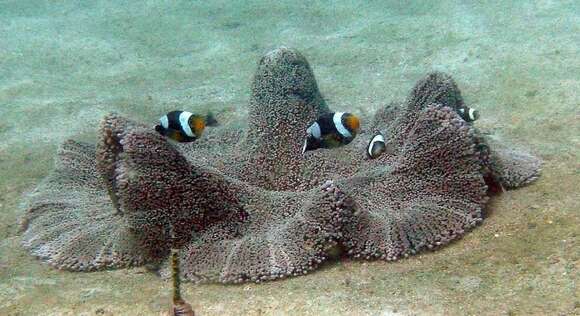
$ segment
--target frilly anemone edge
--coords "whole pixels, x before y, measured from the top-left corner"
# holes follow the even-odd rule
[[[336,248],[345,249],[344,254],[353,258],[394,260],[444,245],[460,237],[483,220],[483,211],[489,196],[486,181],[494,181],[507,188],[515,188],[529,183],[539,176],[541,161],[535,157],[488,138],[458,116],[456,111],[464,101],[452,77],[442,73],[431,73],[416,85],[405,103],[387,105],[375,114],[373,122],[349,145],[333,150],[318,150],[302,155],[301,150],[306,128],[320,115],[329,111],[306,59],[296,50],[280,47],[261,58],[253,81],[247,129],[224,126],[207,130],[203,138],[191,144],[172,143],[149,127],[112,113],[102,120],[96,145],[69,140],[62,144],[57,154],[55,170],[25,199],[25,213],[22,219],[22,245],[41,260],[59,269],[74,271],[90,271],[137,266],[166,260],[171,245],[181,247],[181,270],[186,278],[195,282],[257,282],[304,274],[317,268]],[[376,159],[365,158],[367,140],[380,130],[393,149]]]

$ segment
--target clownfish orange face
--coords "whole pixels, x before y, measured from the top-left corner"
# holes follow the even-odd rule
[[[360,119],[356,116],[352,114],[348,113],[346,113],[344,118],[345,126],[352,133],[357,135],[360,130]]]
[[[189,124],[192,131],[196,136],[198,138],[200,138],[205,128],[205,119],[202,117],[198,115],[192,115],[190,119],[189,120]]]

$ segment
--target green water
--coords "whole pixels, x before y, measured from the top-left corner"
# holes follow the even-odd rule
[[[113,110],[141,122],[154,122],[160,115],[175,108],[216,112],[222,124],[245,124],[252,75],[261,55],[281,45],[296,48],[307,57],[330,108],[368,115],[391,101],[403,100],[416,81],[431,70],[442,70],[454,76],[467,103],[476,106],[483,116],[476,125],[529,148],[545,160],[542,177],[531,186],[503,194],[490,202],[491,214],[479,228],[446,248],[394,263],[342,260],[302,277],[267,283],[235,286],[184,284],[183,293],[199,315],[338,315],[342,314],[365,315],[572,315],[580,313],[577,284],[580,253],[578,242],[580,199],[577,188],[580,180],[580,3],[576,1],[420,1],[410,4],[404,1],[323,1],[316,4],[293,1],[122,1],[94,2],[0,0],[0,315],[156,315],[166,310],[170,295],[170,283],[140,268],[84,274],[54,270],[31,257],[19,245],[18,219],[22,213],[18,203],[51,171],[57,146],[68,138],[93,141],[101,116]]]

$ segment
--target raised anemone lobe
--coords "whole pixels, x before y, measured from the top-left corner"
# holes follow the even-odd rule
[[[306,128],[322,114],[329,111],[319,91],[316,80],[308,63],[304,56],[295,50],[282,47],[272,51],[261,58],[252,85],[252,93],[249,106],[248,128],[242,145],[244,153],[243,163],[237,173],[250,183],[274,190],[284,190],[293,189],[301,184],[300,172],[302,157],[302,147],[306,134]],[[255,168],[259,168],[261,172],[255,172]]]
[[[304,274],[314,269],[328,257],[328,251],[337,243],[344,220],[349,217],[348,199],[329,181],[321,187],[300,193],[267,191],[249,187],[244,200],[244,208],[248,213],[248,220],[234,228],[229,222],[222,222],[207,229],[184,250],[183,269],[187,278],[194,281],[217,281],[227,283],[237,283],[247,281],[257,282]]]
[[[506,189],[514,189],[532,183],[539,177],[542,166],[542,160],[524,150],[508,144],[492,137],[486,137],[485,140],[487,145],[490,149],[488,160],[488,165],[493,177],[497,181]]]
[[[125,218],[115,207],[103,185],[101,178],[95,167],[95,146],[67,140],[58,151],[55,170],[28,196],[24,218],[22,244],[34,255],[53,266],[60,269],[79,271],[91,271],[107,268],[119,268],[140,265],[154,260],[140,245],[138,232],[134,231]]]
[[[402,126],[411,126],[408,121],[413,121],[421,111],[431,105],[450,108],[457,112],[465,105],[459,89],[452,77],[442,72],[432,72],[419,81],[412,90],[409,96],[405,102],[394,102],[377,111],[372,126],[372,130],[381,131],[387,140],[393,148],[401,145],[402,138],[396,136],[405,134],[396,131]],[[514,189],[531,183],[539,177],[541,171],[542,161],[533,155],[506,142],[497,140],[495,136],[486,135],[473,126],[475,142],[480,159],[482,172],[486,178],[491,179],[507,189]]]
[[[191,166],[167,140],[150,129],[111,113],[103,119],[97,147],[67,140],[59,151],[56,170],[29,196],[25,218],[23,245],[39,257],[54,266],[62,269],[88,271],[106,268],[132,266],[161,260],[167,255],[171,246],[179,247],[188,242],[195,231],[201,229],[217,219],[221,220],[243,212],[233,195],[234,189],[221,182],[212,180],[216,177],[212,172]]]
[[[349,254],[355,257],[374,258],[393,260],[444,244],[459,237],[482,220],[482,210],[487,200],[486,187],[480,169],[479,156],[475,149],[472,129],[448,107],[431,106],[419,111],[413,120],[399,120],[409,125],[392,125],[393,139],[400,141],[400,146],[394,154],[380,156],[373,166],[351,178],[336,183],[356,201],[357,213],[345,226],[344,241]]]
[[[465,106],[464,105],[463,97],[457,85],[451,76],[445,73],[439,72],[431,72],[417,82],[406,102],[407,109],[414,111],[419,111],[431,105],[436,104],[442,106],[446,106],[456,111]]]

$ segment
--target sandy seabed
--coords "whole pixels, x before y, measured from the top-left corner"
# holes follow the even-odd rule
[[[533,185],[492,198],[485,222],[464,238],[440,250],[393,263],[348,261],[334,262],[307,276],[262,284],[184,286],[184,295],[199,315],[258,315],[281,314],[310,315],[580,315],[578,283],[580,215],[580,76],[580,4],[576,1],[509,1],[486,4],[469,4],[457,1],[423,1],[410,7],[405,1],[378,1],[365,4],[325,1],[315,5],[298,4],[293,1],[235,3],[228,1],[166,3],[162,1],[101,2],[81,5],[66,1],[0,1],[0,315],[157,315],[168,308],[170,284],[142,268],[82,274],[57,271],[32,258],[19,245],[18,219],[20,198],[51,171],[57,145],[68,138],[93,141],[98,121],[106,112],[115,111],[144,122],[152,122],[169,109],[212,110],[224,124],[244,124],[250,80],[260,55],[281,45],[297,48],[309,59],[322,92],[332,109],[355,112],[366,118],[389,101],[402,100],[416,81],[432,69],[448,72],[456,79],[468,104],[479,109],[483,116],[475,125],[531,149],[545,160],[542,177]]]

